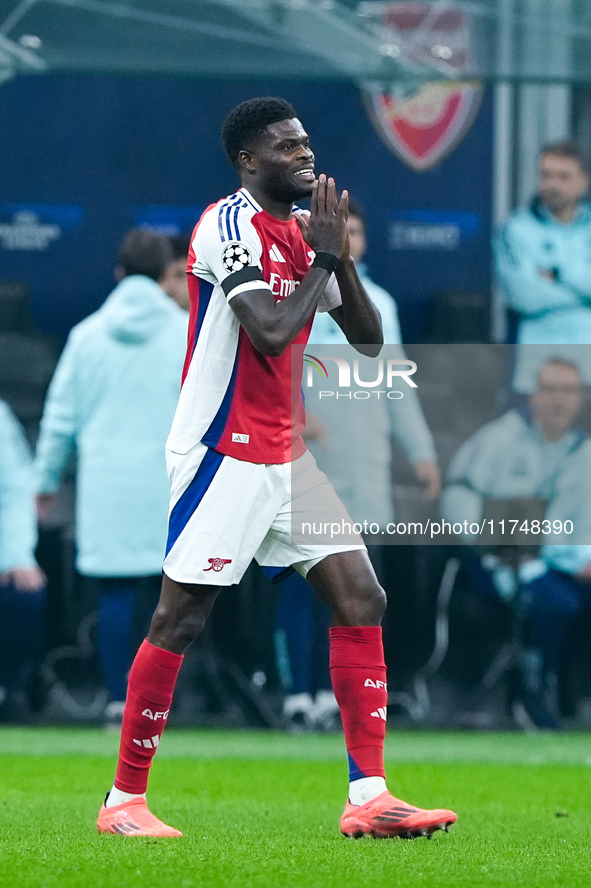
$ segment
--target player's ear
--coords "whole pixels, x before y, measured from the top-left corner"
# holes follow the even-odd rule
[[[244,149],[239,152],[237,160],[237,167],[240,172],[246,171],[252,174],[256,172],[256,165],[252,153],[249,151]]]

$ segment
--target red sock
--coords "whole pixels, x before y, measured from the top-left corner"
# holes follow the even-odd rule
[[[123,717],[119,757],[115,782],[116,788],[129,793],[144,794],[147,788],[149,770],[166,723],[171,704],[176,681],[183,657],[153,645],[144,639],[130,670],[125,708]]]
[[[386,727],[387,689],[381,626],[364,627],[334,627],[330,629],[330,666],[333,689],[340,708],[349,760],[350,781],[370,776],[384,776],[383,749]]]

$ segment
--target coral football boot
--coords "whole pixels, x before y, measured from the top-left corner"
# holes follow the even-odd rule
[[[352,805],[348,800],[340,824],[341,831],[346,837],[357,838],[368,835],[378,838],[415,838],[421,836],[430,837],[437,830],[449,831],[450,826],[457,820],[457,816],[453,811],[443,809],[427,810],[414,807],[392,796],[390,792],[385,791],[371,801],[358,806]]]
[[[104,804],[100,809],[97,822],[97,828],[100,833],[110,833],[124,836],[175,837],[182,837],[181,832],[165,824],[153,815],[149,810],[145,798],[139,797],[125,803],[108,808]]]

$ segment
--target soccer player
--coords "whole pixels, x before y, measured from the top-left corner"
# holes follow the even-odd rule
[[[188,265],[191,306],[189,343],[179,403],[166,449],[172,488],[168,539],[161,596],[148,634],[130,671],[116,778],[98,817],[98,831],[129,836],[181,836],[180,832],[157,819],[146,806],[148,773],[168,716],[184,650],[201,632],[221,587],[238,582],[254,556],[260,564],[298,570],[331,607],[330,656],[333,689],[342,714],[350,771],[349,797],[340,824],[344,835],[415,836],[445,828],[457,819],[451,810],[423,810],[394,798],[386,789],[383,756],[387,700],[386,677],[380,624],[386,600],[360,538],[334,546],[293,544],[290,526],[308,492],[320,490],[325,515],[349,517],[302,441],[304,413],[300,389],[302,355],[294,371],[290,344],[305,345],[319,302],[329,309],[351,343],[359,344],[365,353],[378,355],[382,342],[381,318],[362,287],[348,252],[346,191],[337,199],[334,179],[316,175],[308,136],[290,104],[278,98],[257,98],[238,105],[224,121],[222,136],[226,153],[240,176],[242,188],[206,210],[193,233]],[[294,200],[312,197],[309,217],[294,209]]]

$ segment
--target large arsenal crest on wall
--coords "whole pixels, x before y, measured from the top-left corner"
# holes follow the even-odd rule
[[[365,83],[363,90],[366,106],[376,130],[384,142],[400,159],[414,170],[421,171],[434,167],[457,146],[474,121],[482,96],[483,88],[479,82],[460,79],[460,75],[470,67],[471,37],[466,18],[459,10],[437,8],[420,2],[395,2],[387,9],[380,22],[392,31],[392,49],[397,50],[396,38],[402,45],[400,51],[408,61],[423,64],[438,64],[448,76],[455,73],[457,78],[410,85],[405,83],[387,85],[374,83]]]

